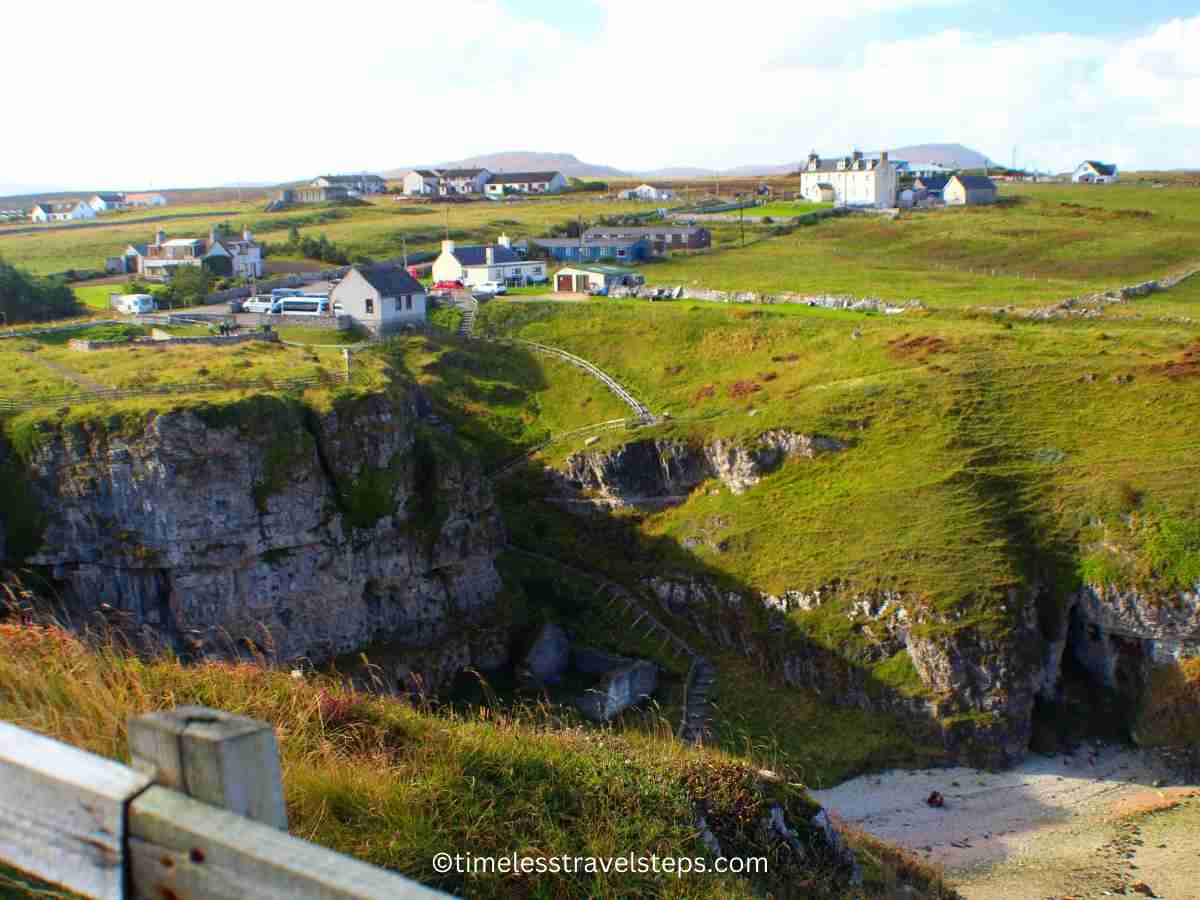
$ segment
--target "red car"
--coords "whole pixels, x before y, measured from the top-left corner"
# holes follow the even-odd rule
[[[433,290],[441,291],[446,290],[461,290],[465,287],[462,282],[458,280],[452,280],[448,281],[438,281],[433,286]]]

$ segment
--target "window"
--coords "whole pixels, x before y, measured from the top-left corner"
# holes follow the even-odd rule
[[[374,299],[368,296],[365,300],[365,310],[366,314],[374,314]]]
[[[405,310],[411,311],[413,307],[412,306],[412,299],[413,299],[411,295],[405,295],[404,300],[404,306]]]

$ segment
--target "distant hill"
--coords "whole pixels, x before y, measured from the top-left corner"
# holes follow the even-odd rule
[[[682,167],[669,167],[651,170],[643,170],[631,173],[634,177],[652,179],[676,179],[699,178],[709,178],[719,174],[717,170],[697,167],[680,166]]]
[[[411,166],[388,170],[381,173],[384,178],[398,178],[415,168],[486,168],[494,172],[558,171],[569,177],[584,178],[628,178],[631,174],[613,167],[585,163],[572,154],[525,151],[510,151],[483,155],[429,165]]]
[[[901,147],[889,150],[890,157],[914,163],[933,163],[950,167],[973,169],[995,166],[996,164],[984,155],[963,145],[956,143],[931,143]]]

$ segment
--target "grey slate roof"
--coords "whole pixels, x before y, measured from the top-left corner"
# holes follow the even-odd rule
[[[440,172],[441,176],[447,178],[474,178],[486,170],[479,168],[463,168],[459,169],[447,169]]]
[[[382,296],[393,297],[408,294],[425,294],[425,288],[402,268],[387,266],[379,266],[371,268],[355,268]]]
[[[996,185],[991,179],[985,176],[975,175],[956,175],[955,178],[968,190],[996,190]]]
[[[486,265],[486,247],[482,245],[469,246],[456,247],[453,254],[457,261],[464,266]],[[496,264],[519,262],[523,261],[511,249],[500,245],[495,245],[493,259]]]
[[[632,227],[618,226],[597,226],[587,229],[584,233],[585,240],[590,242],[601,235],[617,235],[623,237],[635,238],[660,235],[678,235],[691,236],[706,229],[699,226],[681,227],[650,227],[636,226]]]
[[[944,189],[949,180],[948,176],[934,175],[935,176],[921,177],[914,180],[914,184],[918,184],[921,188],[931,191],[939,191]]]
[[[1115,174],[1117,166],[1093,160],[1086,160],[1086,164],[1092,167],[1099,175],[1106,176],[1111,176]]]
[[[117,193],[98,193],[94,195],[106,203],[114,202],[119,203],[124,202],[124,195]]]

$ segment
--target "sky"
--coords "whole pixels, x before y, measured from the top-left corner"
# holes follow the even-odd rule
[[[788,0],[692,0],[440,0],[436,3],[290,0],[247,0],[231,6],[42,0],[5,7],[4,103],[0,105],[0,184],[79,189],[143,189],[294,180],[325,172],[377,171],[515,149],[573,153],[584,161],[635,171],[675,166],[723,167],[796,161],[812,150],[828,155],[930,142],[959,142],[1007,164],[1064,172],[1086,157],[1116,163],[1123,169],[1200,167],[1200,8],[1195,0],[1059,1],[853,0],[811,5]]]

